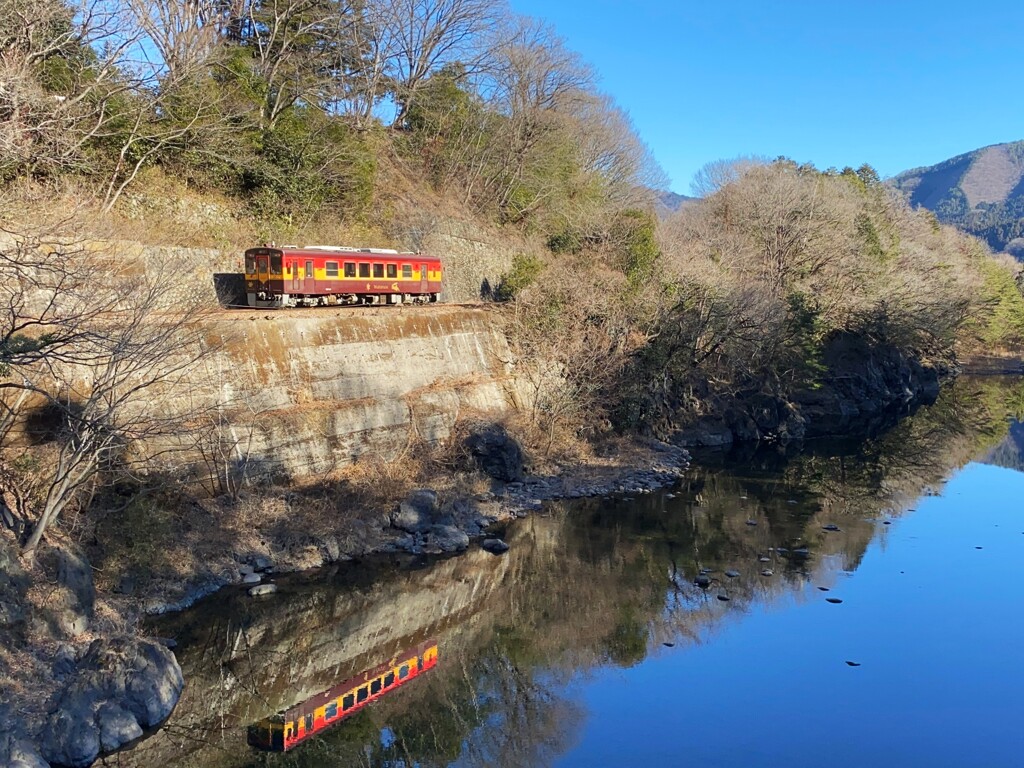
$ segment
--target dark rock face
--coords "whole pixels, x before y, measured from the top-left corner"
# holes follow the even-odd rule
[[[759,392],[738,395],[735,400],[718,404],[720,415],[706,415],[673,433],[671,442],[686,447],[725,447],[737,442],[764,440],[785,444],[805,438],[870,433],[913,405],[932,402],[938,396],[941,372],[890,346],[873,344],[861,337],[848,334],[837,334],[826,345],[822,359],[826,371],[815,388],[798,391],[788,396]]]
[[[491,424],[476,428],[466,439],[465,444],[479,469],[491,477],[506,482],[518,482],[524,479],[524,453],[518,442],[508,434],[503,425]]]
[[[141,736],[144,729],[155,727],[170,715],[184,686],[181,670],[171,651],[158,643],[127,638],[95,640],[60,694],[41,734],[41,753],[51,763],[79,768],[90,765],[101,752],[113,751]]]
[[[793,398],[806,423],[806,436],[815,437],[869,431],[895,410],[905,409],[916,403],[931,403],[939,395],[940,371],[924,365],[893,347],[870,345],[861,337],[842,334],[832,339],[826,348],[823,358],[827,371],[822,388],[797,393]]]

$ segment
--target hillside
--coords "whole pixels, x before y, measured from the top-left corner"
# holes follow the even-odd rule
[[[908,170],[894,177],[890,183],[908,195],[911,204],[932,210],[942,222],[954,225],[985,240],[994,250],[1010,252],[1019,258],[1024,258],[1024,141],[989,146],[960,155],[933,166]]]

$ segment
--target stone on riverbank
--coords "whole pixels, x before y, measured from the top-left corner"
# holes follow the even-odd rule
[[[490,553],[498,555],[506,553],[510,547],[506,542],[499,538],[488,538],[483,541],[482,548]]]
[[[176,704],[184,685],[182,673],[172,652],[158,643],[127,638],[112,638],[94,641],[60,694],[42,732],[41,754],[50,763],[82,768],[91,764],[101,752],[112,751],[138,738],[145,729],[156,726],[168,717]]]
[[[411,533],[426,533],[434,523],[438,508],[438,500],[437,493],[430,489],[418,489],[410,494],[405,501],[400,502],[391,517],[391,523],[392,527]]]
[[[48,764],[29,741],[17,738],[9,734],[0,734],[0,764],[6,768],[49,768]]]

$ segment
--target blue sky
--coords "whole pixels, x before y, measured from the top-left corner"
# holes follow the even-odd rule
[[[638,131],[670,176],[672,190],[687,194],[692,176],[705,162],[749,154],[788,157],[823,168],[870,163],[885,177],[990,144],[1024,139],[1024,102],[1019,93],[1024,62],[1024,0],[931,1],[911,0],[678,0],[510,0],[515,11],[544,19],[599,72],[600,86],[630,113]]]

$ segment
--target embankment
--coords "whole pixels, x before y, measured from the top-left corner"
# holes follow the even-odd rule
[[[501,325],[500,312],[478,307],[440,305],[426,308],[334,309],[280,312],[235,311],[217,313],[207,325],[207,337],[212,350],[195,373],[188,397],[193,408],[215,415],[191,462],[194,471],[228,482],[265,479],[300,480],[320,477],[368,456],[394,460],[413,440],[434,443],[446,437],[459,417],[469,411],[498,418],[521,405],[522,394],[511,365],[511,356]]]

